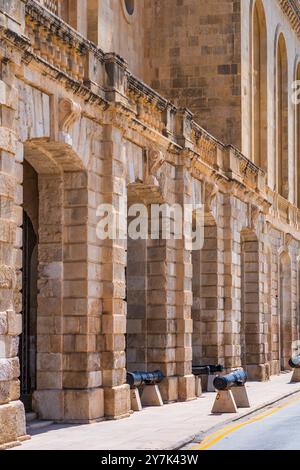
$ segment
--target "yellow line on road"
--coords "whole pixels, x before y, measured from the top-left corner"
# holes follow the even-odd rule
[[[231,424],[205,437],[203,441],[199,444],[191,448],[191,450],[197,450],[201,451],[206,450],[225,437],[229,435],[235,431],[245,426],[253,423],[258,422],[270,416],[283,409],[300,400],[300,398],[290,400],[290,401],[280,406],[273,408],[262,413],[244,422],[237,424],[233,425]]]

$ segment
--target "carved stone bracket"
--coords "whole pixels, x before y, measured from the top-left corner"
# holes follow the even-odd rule
[[[249,224],[249,228],[254,229],[256,228],[257,222],[260,212],[259,208],[256,206],[250,203],[248,206],[248,210],[249,212],[248,216]]]
[[[158,150],[150,149],[147,155],[147,165],[146,184],[150,185],[159,186],[159,182],[158,180],[159,176],[159,172],[161,168],[165,161],[165,160],[164,156],[162,152]]]
[[[289,246],[290,245],[294,238],[292,234],[288,233],[285,233],[284,236],[284,246],[285,246],[287,250]]]
[[[70,99],[62,98],[59,102],[59,128],[60,136],[62,141],[67,144],[72,145],[72,139],[70,133],[71,128],[80,117],[81,113],[81,106],[77,103]]]
[[[214,183],[210,183],[206,182],[204,184],[204,199],[203,197],[205,208],[205,212],[208,213],[212,211],[212,206],[213,202],[217,195],[219,190],[218,186]]]

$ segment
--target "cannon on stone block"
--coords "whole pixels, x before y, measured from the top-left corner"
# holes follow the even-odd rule
[[[213,385],[218,392],[216,398],[212,411],[212,413],[236,413],[238,408],[246,408],[250,407],[249,401],[245,385],[248,378],[246,371],[242,369],[237,369],[226,375],[222,376],[217,376],[214,380]]]
[[[246,372],[242,369],[238,369],[226,375],[222,376],[217,376],[214,380],[214,385],[215,389],[220,391],[229,390],[234,387],[239,387],[244,386],[247,381],[248,377]]]
[[[195,376],[196,380],[196,396],[201,396],[202,390],[206,392],[214,392],[215,390],[213,385],[213,381],[217,373],[222,373],[224,370],[224,366],[220,364],[212,365],[192,365],[192,372]]]
[[[292,369],[294,369],[294,372],[292,377],[291,382],[300,382],[300,355],[293,357],[289,360],[289,364]]]
[[[290,359],[289,362],[290,367],[294,369],[296,368],[300,368],[300,355],[298,356],[296,356]]]
[[[218,373],[220,373],[224,371],[224,366],[223,366],[219,364],[217,365],[194,365],[192,366],[192,370],[193,374],[197,376],[200,375],[208,375]]]
[[[127,372],[127,384],[129,384],[131,389],[134,388],[140,387],[143,385],[154,385],[160,383],[161,383],[164,378],[164,376],[162,372],[158,370],[151,372],[138,372],[140,371],[132,372]]]
[[[157,370],[152,372],[137,371],[133,372],[127,372],[127,382],[130,386],[131,392],[131,406],[134,411],[142,411],[142,406],[162,406],[163,404],[162,398],[157,384],[161,383],[164,378],[164,374],[161,371]],[[140,397],[140,388],[142,390],[142,394]]]

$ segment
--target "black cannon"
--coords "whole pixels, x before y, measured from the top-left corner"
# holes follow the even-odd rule
[[[224,370],[224,366],[223,366],[219,364],[217,365],[193,365],[192,368],[192,372],[195,376],[204,375],[210,375],[218,373],[222,373]]]
[[[291,368],[296,369],[300,368],[300,355],[294,357],[289,360],[289,364]]]
[[[150,372],[141,372],[137,371],[133,372],[127,372],[127,384],[129,384],[131,389],[137,388],[143,385],[155,385],[159,383],[164,379],[164,375],[161,371],[157,370],[156,371]]]
[[[224,391],[229,390],[233,387],[239,387],[244,385],[247,381],[248,377],[246,372],[242,369],[238,369],[224,376],[217,376],[214,380],[213,384],[215,388],[219,391]]]

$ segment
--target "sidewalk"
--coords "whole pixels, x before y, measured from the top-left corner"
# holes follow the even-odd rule
[[[287,396],[300,391],[300,383],[294,384],[289,383],[293,374],[289,373],[274,377],[268,383],[248,382],[247,387],[252,408],[242,410],[237,414],[210,415],[210,413],[215,397],[215,393],[205,393],[202,397],[190,402],[169,404],[159,408],[146,408],[142,412],[133,414],[130,418],[118,421],[106,421],[95,424],[78,426],[66,425],[53,425],[43,429],[41,434],[34,435],[31,440],[26,442],[13,450],[136,450],[140,449],[149,450],[161,449],[160,450],[174,449],[182,447],[199,435],[201,441],[201,435],[216,426],[247,414]]]

